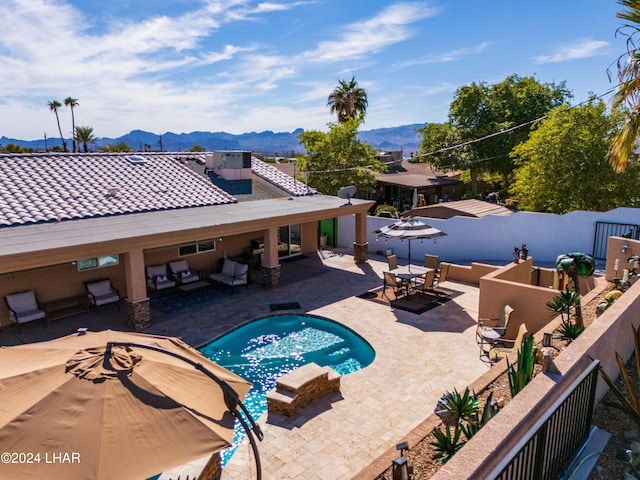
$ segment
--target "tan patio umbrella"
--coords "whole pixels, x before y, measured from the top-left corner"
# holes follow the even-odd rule
[[[144,479],[197,458],[205,457],[229,446],[233,439],[234,416],[228,410],[221,387],[207,375],[188,364],[183,359],[200,365],[234,390],[242,400],[251,386],[247,381],[210,361],[183,342],[174,338],[106,330],[101,332],[81,332],[51,341],[0,348],[0,450],[14,454],[14,458],[3,456],[0,471],[1,478],[41,479],[50,478],[81,479]],[[114,346],[107,351],[108,342],[143,344],[156,350],[134,347]]]

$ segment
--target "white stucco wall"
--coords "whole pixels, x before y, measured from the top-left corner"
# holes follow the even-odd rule
[[[640,225],[640,208],[620,208],[606,212],[575,211],[562,215],[526,212],[517,212],[508,216],[492,216],[481,218],[455,217],[447,220],[433,219],[423,219],[426,223],[447,233],[447,236],[423,241],[415,240],[411,242],[411,254],[412,262],[420,263],[425,253],[439,255],[442,261],[456,262],[475,261],[512,261],[513,248],[526,244],[530,254],[538,266],[548,263],[553,264],[557,256],[564,253],[579,251],[587,253],[593,253],[596,222],[607,222]],[[368,217],[367,224],[370,257],[389,248],[402,259],[406,259],[408,254],[408,242],[380,239],[376,241],[374,231],[394,222],[392,218]],[[338,224],[338,246],[351,247],[354,241],[354,216],[339,217]]]

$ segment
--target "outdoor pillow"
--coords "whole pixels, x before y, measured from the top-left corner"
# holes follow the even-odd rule
[[[222,273],[230,277],[234,277],[235,273],[236,262],[232,260],[226,259],[225,258],[223,266]]]

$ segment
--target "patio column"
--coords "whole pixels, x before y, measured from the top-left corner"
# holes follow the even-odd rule
[[[263,284],[266,289],[278,288],[279,284],[281,269],[278,256],[278,227],[272,227],[264,231],[264,257],[262,262]]]
[[[368,261],[368,252],[367,231],[367,213],[365,212],[355,214],[355,230],[354,253],[354,259],[356,264],[365,263]]]
[[[127,311],[129,325],[138,332],[150,326],[150,305],[146,287],[144,257],[143,251],[140,249],[133,250],[124,254],[124,259],[126,278],[127,296],[125,300]]]

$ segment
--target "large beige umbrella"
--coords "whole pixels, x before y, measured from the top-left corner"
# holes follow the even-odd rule
[[[233,439],[234,416],[229,412],[220,384],[184,361],[197,365],[236,391],[241,400],[251,387],[247,381],[210,361],[183,342],[174,338],[106,330],[74,334],[52,341],[0,348],[0,450],[14,455],[10,458],[1,453],[0,476],[4,478],[39,479],[51,478],[80,479],[144,479],[197,458],[210,455],[230,445]],[[107,350],[108,342],[143,344],[150,348],[115,346]]]

